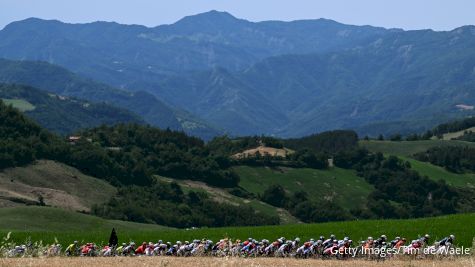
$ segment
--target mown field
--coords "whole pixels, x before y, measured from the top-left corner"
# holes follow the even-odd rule
[[[12,239],[19,243],[23,242],[30,237],[32,241],[42,240],[47,243],[53,243],[56,237],[61,244],[66,245],[75,240],[83,242],[95,242],[100,245],[107,242],[112,227],[116,227],[120,242],[127,242],[132,240],[136,242],[164,240],[173,242],[177,240],[191,240],[197,238],[208,238],[216,240],[226,237],[244,239],[250,237],[258,239],[275,239],[281,236],[289,238],[299,237],[303,239],[317,238],[321,235],[327,236],[333,233],[340,237],[348,235],[355,241],[364,239],[370,236],[385,234],[390,238],[397,236],[402,236],[412,240],[426,233],[430,234],[433,240],[444,237],[449,234],[455,234],[457,238],[456,245],[471,246],[475,233],[475,214],[462,214],[430,218],[403,220],[373,220],[340,222],[313,224],[302,224],[271,226],[244,227],[206,228],[188,230],[182,229],[174,229],[160,226],[117,221],[106,220],[91,216],[52,208],[38,207],[0,208],[0,236],[5,236],[10,230]]]
[[[367,199],[367,195],[374,189],[362,178],[356,175],[355,171],[338,168],[334,167],[326,170],[321,170],[305,168],[298,169],[286,168],[252,167],[243,166],[234,168],[240,177],[240,181],[239,186],[254,194],[261,194],[267,189],[269,185],[278,184],[285,188],[289,194],[302,190],[308,193],[308,197],[314,199],[335,199],[341,206],[349,208],[355,208],[361,205]]]

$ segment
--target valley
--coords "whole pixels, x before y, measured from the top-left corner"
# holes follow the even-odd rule
[[[251,21],[224,11],[212,10],[183,17],[171,23],[155,26],[102,21],[73,23],[32,17],[10,22],[0,29],[0,264],[112,264],[151,264],[144,257],[113,257],[106,263],[101,258],[88,263],[86,258],[46,257],[56,255],[95,256],[99,255],[210,256],[193,258],[193,263],[222,265],[257,264],[297,265],[293,258],[328,258],[329,266],[348,256],[342,248],[370,247],[385,248],[408,245],[408,250],[431,246],[474,248],[475,188],[475,26],[469,25],[444,30],[387,28],[365,25],[358,26],[321,18],[315,19]],[[425,265],[426,255],[381,261],[380,255],[372,255],[366,264]],[[175,261],[158,258],[163,265],[190,264],[186,257]],[[466,264],[467,256],[448,261]]]

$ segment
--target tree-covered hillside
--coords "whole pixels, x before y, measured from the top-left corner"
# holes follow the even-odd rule
[[[230,186],[238,182],[231,172],[219,167],[207,153],[202,141],[193,137],[188,137],[182,133],[135,125],[121,125],[111,128],[104,126],[83,134],[80,139],[72,144],[51,134],[28,119],[17,110],[0,102],[0,169],[18,166],[25,166],[39,159],[50,159],[65,163],[89,175],[107,181],[118,188],[118,193],[109,200],[103,199],[106,203],[93,206],[91,211],[97,215],[110,218],[150,223],[157,223],[178,227],[279,224],[279,217],[263,214],[256,216],[256,211],[250,206],[236,206],[226,203],[219,203],[212,199],[205,193],[192,191],[184,192],[178,184],[160,182],[153,177],[153,173],[168,173],[171,177],[196,179],[223,186]],[[45,204],[40,200],[40,206]]]
[[[102,124],[111,125],[119,123],[145,123],[141,118],[127,110],[119,108],[103,103],[100,104],[62,96],[42,91],[32,87],[12,84],[0,84],[0,98],[7,102],[8,101],[22,100],[32,105],[31,109],[25,110],[25,114],[32,119],[45,128],[49,130],[62,135],[71,133],[80,129],[98,126]],[[15,106],[15,102],[11,102]]]
[[[61,67],[44,62],[28,61],[15,61],[0,59],[0,82],[5,83],[13,83],[27,85],[60,95],[72,97],[86,100],[92,103],[104,103],[129,110],[138,115],[147,123],[164,129],[168,128],[176,130],[183,130],[193,135],[208,139],[220,132],[211,127],[203,121],[188,113],[177,109],[173,109],[149,93],[142,91],[130,92],[114,88],[108,85],[85,78],[73,73],[68,70]],[[124,124],[130,120],[125,120]]]
[[[3,137],[0,150],[1,168],[27,165],[38,159],[50,159],[70,165],[86,174],[106,181],[118,188],[118,193],[105,203],[94,206],[92,210],[95,214],[103,217],[169,225],[178,227],[276,224],[280,222],[278,215],[257,211],[256,201],[262,201],[279,209],[283,209],[303,222],[373,218],[413,218],[471,211],[475,210],[475,202],[471,188],[460,188],[424,176],[413,170],[410,163],[404,160],[359,148],[355,141],[356,133],[349,131],[336,131],[290,140],[297,150],[285,156],[255,154],[242,159],[233,157],[235,151],[261,146],[279,149],[288,141],[265,136],[240,138],[218,137],[208,143],[180,132],[133,124],[121,124],[114,126],[102,126],[78,132],[79,140],[68,142],[42,129],[12,107],[0,103],[0,133]],[[248,201],[237,205],[214,198],[217,192],[225,192]],[[252,173],[259,173],[270,182],[255,189],[249,182],[259,178]],[[195,186],[183,190],[176,181],[186,181],[195,185],[202,184],[197,191]],[[312,190],[313,183],[321,183],[324,189]],[[353,195],[345,197],[344,188]],[[353,199],[350,206],[345,204],[349,199]],[[348,184],[353,184],[355,188],[347,189]],[[172,181],[163,181],[163,175]],[[294,177],[294,173],[306,177]],[[280,173],[274,175],[269,170]],[[207,190],[214,192],[208,195]],[[343,196],[337,197],[340,192]]]

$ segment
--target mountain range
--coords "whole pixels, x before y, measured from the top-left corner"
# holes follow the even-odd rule
[[[354,128],[362,135],[405,133],[425,130],[440,122],[455,118],[473,115],[475,102],[475,26],[464,26],[450,31],[438,32],[430,30],[407,31],[368,26],[345,25],[328,19],[304,20],[288,22],[276,21],[252,22],[236,18],[225,12],[212,11],[186,17],[173,24],[150,28],[137,25],[123,25],[111,22],[98,22],[83,24],[68,24],[57,21],[32,18],[12,23],[0,31],[0,57],[18,61],[0,61],[0,81],[23,83],[60,94],[102,102],[128,109],[144,118],[146,122],[162,127],[168,127],[210,137],[224,132],[233,135],[265,134],[291,137],[300,136],[331,129]],[[2,65],[36,65],[28,75],[10,68]],[[57,84],[52,84],[45,69],[55,69]]]

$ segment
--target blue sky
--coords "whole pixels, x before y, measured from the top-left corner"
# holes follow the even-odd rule
[[[128,1],[122,0],[0,0],[0,28],[13,21],[21,20],[30,17],[37,17],[47,19],[56,19],[67,22],[80,23],[100,20],[105,21],[114,21],[127,24],[140,24],[150,26],[173,23],[184,16],[208,11],[213,9],[228,12],[237,17],[253,21],[272,20],[288,20],[322,18],[326,18],[349,24],[362,25],[369,25],[410,29],[422,29],[449,30],[464,25],[475,24],[475,0],[345,0],[328,0],[324,1],[316,0],[246,0],[132,0]]]

